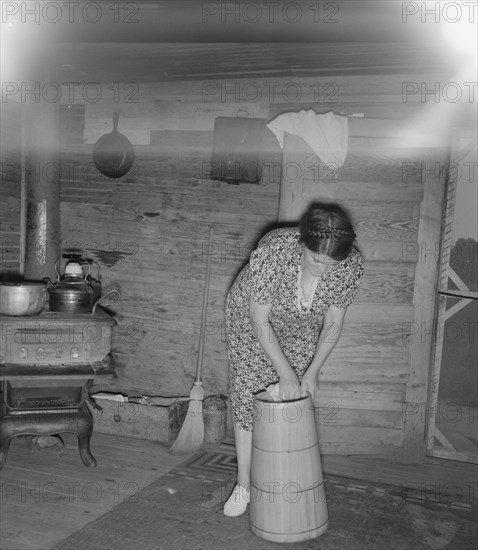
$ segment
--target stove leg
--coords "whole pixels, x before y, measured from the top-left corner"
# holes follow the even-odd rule
[[[2,469],[6,460],[11,440],[11,434],[6,432],[3,428],[5,425],[0,421],[0,470]]]
[[[0,471],[6,460],[10,444],[12,438],[21,435],[43,436],[56,435],[63,433],[72,433],[77,436],[80,456],[84,465],[88,467],[95,467],[97,462],[90,450],[90,441],[93,430],[93,418],[90,412],[84,404],[81,409],[73,414],[64,417],[53,414],[51,415],[44,415],[41,422],[33,415],[27,415],[16,417],[0,417]]]
[[[96,467],[97,463],[96,459],[95,459],[90,450],[89,445],[90,437],[92,432],[88,433],[78,433],[78,440],[80,456],[82,461],[85,466],[90,467]]]
[[[88,467],[96,467],[97,462],[90,450],[90,441],[93,430],[93,419],[89,409],[83,405],[82,410],[81,422],[76,431],[78,440],[79,451],[81,459],[84,465]]]

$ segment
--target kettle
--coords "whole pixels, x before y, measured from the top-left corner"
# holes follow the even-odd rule
[[[56,262],[55,267],[58,276],[56,282],[53,284],[49,278],[44,278],[49,296],[49,307],[50,311],[70,313],[94,313],[98,303],[114,291],[119,295],[119,289],[112,289],[102,296],[102,287],[99,279],[95,279],[90,276],[90,260],[86,260],[79,255],[63,254],[63,258],[71,258],[75,260],[74,262],[69,262],[65,267],[63,276],[58,270],[59,257]],[[81,263],[86,263],[88,266],[88,273],[84,274]]]
[[[82,266],[78,263],[71,263],[66,266],[64,276],[60,275],[55,265],[58,276],[56,283],[52,283],[49,278],[44,278],[48,286],[47,288],[49,296],[49,307],[50,311],[73,313],[86,313],[91,311],[94,303],[94,291],[83,272]]]

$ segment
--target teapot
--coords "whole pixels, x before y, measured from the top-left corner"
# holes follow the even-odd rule
[[[102,296],[102,287],[99,279],[95,279],[90,276],[90,260],[86,260],[79,255],[63,254],[63,258],[67,258],[74,259],[74,262],[69,262],[65,267],[63,276],[58,269],[58,265],[60,258],[58,258],[55,264],[55,268],[57,275],[57,279],[54,284],[49,278],[44,278],[49,296],[49,307],[50,311],[71,313],[94,313],[97,305],[101,301],[112,293],[116,291],[119,300],[119,289],[112,288]],[[88,273],[84,274],[81,263],[86,263],[88,266]]]

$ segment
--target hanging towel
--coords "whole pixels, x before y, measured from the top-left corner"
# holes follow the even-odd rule
[[[302,110],[297,113],[286,113],[278,116],[267,125],[277,138],[282,149],[285,132],[302,137],[323,163],[332,163],[340,167],[344,163],[348,149],[348,117],[337,115],[331,112],[323,114],[317,114],[312,110]]]

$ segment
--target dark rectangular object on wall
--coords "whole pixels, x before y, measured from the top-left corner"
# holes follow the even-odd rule
[[[259,163],[263,133],[265,128],[266,120],[258,118],[224,117],[217,117],[215,120],[212,157],[211,155],[210,178],[214,180],[218,180],[233,184],[246,183],[260,183],[262,170]]]
[[[71,105],[60,105],[60,142],[66,144],[84,144],[85,114],[85,105]]]

